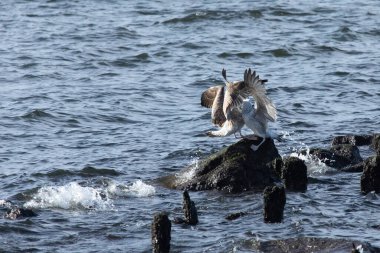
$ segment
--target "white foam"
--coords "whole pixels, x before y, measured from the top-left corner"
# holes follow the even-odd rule
[[[11,207],[11,203],[5,200],[0,199],[0,206],[6,207],[10,208],[8,207]]]
[[[103,210],[107,209],[112,208],[112,204],[106,195],[99,190],[91,187],[84,187],[80,185],[76,182],[72,182],[62,186],[46,186],[39,189],[32,199],[24,204],[24,207],[31,208],[51,208],[74,209],[92,209]]]
[[[310,149],[309,147],[305,145],[304,147],[297,151],[290,154],[291,157],[296,157],[304,161],[307,166],[308,170],[308,174],[311,175],[325,174],[329,172],[335,171],[335,169],[326,165],[322,160],[310,154]],[[303,148],[304,152],[300,152]]]
[[[155,195],[156,191],[155,187],[152,186],[147,184],[140,180],[135,181],[133,184],[128,186],[112,182],[109,184],[107,190],[110,194],[118,196],[137,197],[147,197]]]
[[[189,167],[186,171],[176,174],[176,179],[178,183],[183,183],[188,181],[192,179],[195,175],[195,173],[198,168],[199,162],[199,158],[194,158],[191,162]]]

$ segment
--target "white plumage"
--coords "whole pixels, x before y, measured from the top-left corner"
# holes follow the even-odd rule
[[[222,74],[226,82],[226,86],[217,86],[211,87],[202,93],[201,100],[201,105],[212,109],[211,117],[213,123],[221,127],[218,131],[209,131],[206,135],[213,136],[227,136],[233,134],[239,133],[242,138],[252,139],[263,138],[262,142],[258,145],[252,145],[251,148],[256,151],[264,142],[266,137],[272,137],[268,132],[268,121],[274,122],[277,118],[277,111],[275,106],[266,94],[266,90],[264,84],[267,80],[261,80],[257,74],[249,69],[245,70],[244,75],[244,81],[229,82],[226,76],[226,72],[223,68]],[[254,132],[254,136],[242,136],[241,131],[244,124]],[[246,99],[251,95],[255,101],[255,107]]]

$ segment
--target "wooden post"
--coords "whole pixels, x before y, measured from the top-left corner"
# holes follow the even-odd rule
[[[167,253],[170,251],[171,229],[171,222],[168,217],[167,214],[163,213],[159,213],[154,216],[154,219],[152,225],[152,241],[153,253]]]

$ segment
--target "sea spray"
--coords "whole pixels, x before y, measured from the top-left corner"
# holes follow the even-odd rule
[[[90,187],[85,187],[80,185],[76,182],[71,182],[67,184],[62,186],[45,186],[39,189],[37,193],[33,197],[33,198],[24,204],[24,207],[29,208],[50,208],[73,209],[90,209],[105,210],[113,207],[112,201],[108,198],[107,194],[100,190]]]
[[[140,180],[136,181],[130,185],[125,185],[114,182],[110,182],[107,188],[107,190],[111,195],[129,197],[147,197],[155,195],[156,192],[155,187],[152,186],[147,184]]]

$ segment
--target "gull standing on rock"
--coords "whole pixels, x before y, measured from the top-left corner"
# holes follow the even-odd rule
[[[222,128],[217,131],[211,131],[207,132],[207,135],[212,137],[221,136],[228,136],[232,134],[236,136],[237,132],[242,138],[241,129],[244,125],[244,120],[241,112],[240,105],[246,97],[247,98],[250,94],[250,89],[245,81],[228,82],[226,75],[226,70],[222,69],[222,75],[226,82],[226,86],[215,86],[211,87],[202,93],[201,100],[201,105],[208,108],[212,108],[211,118],[213,123]]]
[[[255,71],[252,73],[250,68],[247,72],[247,69],[244,74],[244,82],[250,89],[250,93],[253,97],[255,102],[255,109],[253,106],[247,99],[242,102],[242,115],[245,125],[253,131],[255,136],[261,137],[262,141],[257,145],[252,145],[251,147],[255,152],[264,142],[267,137],[273,137],[268,131],[268,121],[274,122],[277,118],[277,112],[276,108],[272,102],[266,94],[266,90],[264,85],[264,81],[260,79],[258,75],[256,75]]]

